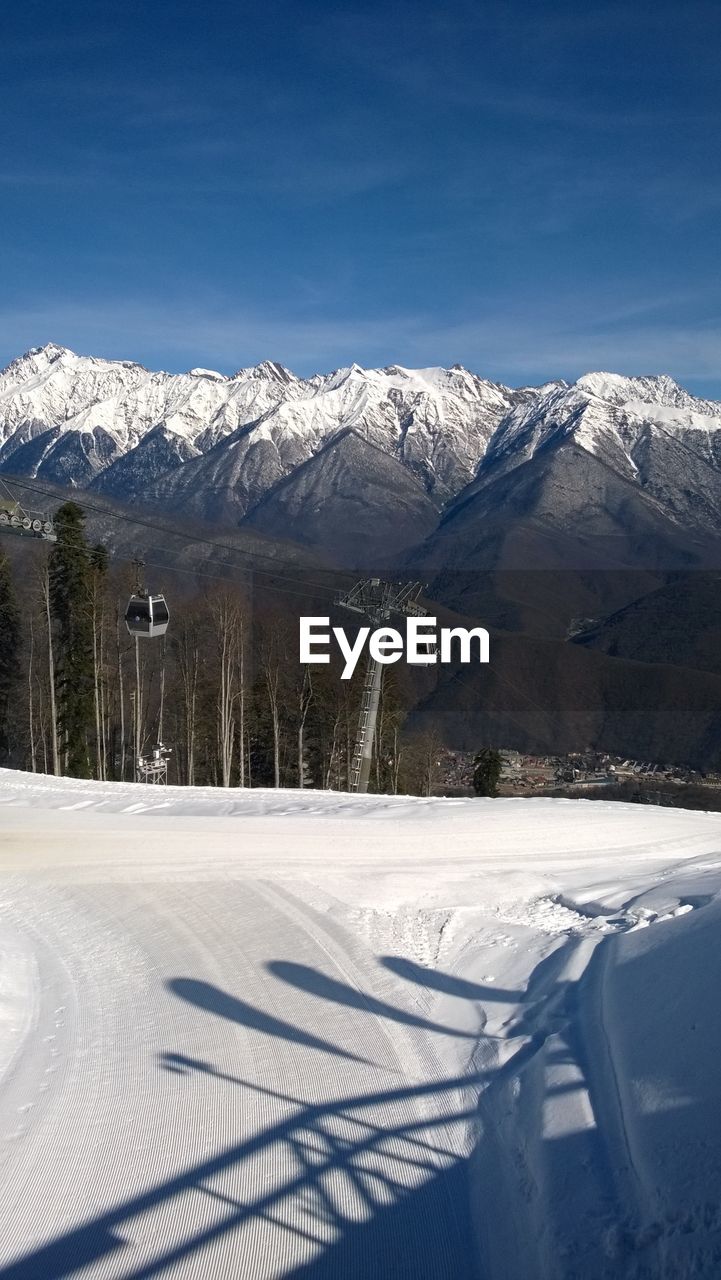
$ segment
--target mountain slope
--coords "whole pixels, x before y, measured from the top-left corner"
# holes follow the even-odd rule
[[[437,523],[438,510],[418,479],[399,461],[373,445],[350,428],[333,439],[262,498],[245,519],[243,527],[254,527],[273,537],[294,538],[304,545],[333,549],[336,562],[360,569],[389,562],[396,552],[413,543],[424,528],[430,533]]]
[[[619,755],[633,754],[637,759],[716,769],[721,768],[721,745],[718,729],[721,718],[721,675],[690,668],[612,657],[575,644],[529,636],[494,633],[491,638],[491,664],[485,667],[439,668],[438,684],[418,708],[413,719],[418,728],[431,730],[459,748],[476,751],[481,744],[511,745],[523,751],[556,754],[597,750]]]
[[[491,440],[470,494],[494,483],[498,477],[516,470],[550,447],[573,444],[612,469],[620,477],[657,502],[667,517],[689,530],[721,532],[721,404],[692,397],[668,377],[626,378],[609,374],[587,374],[571,386],[556,384],[510,411]]]
[[[721,404],[692,396],[667,376],[635,377],[590,372],[571,385],[561,380],[513,391],[462,369],[347,368],[302,379],[270,360],[229,377],[203,368],[180,374],[152,372],[135,363],[90,358],[53,345],[27,352],[0,374],[0,470],[81,489],[90,488],[122,502],[145,503],[166,513],[188,513],[200,520],[235,525],[247,518],[302,541],[326,536],[332,552],[338,529],[356,522],[359,541],[402,552],[417,543],[411,562],[417,572],[506,567],[667,568],[702,562],[721,540]],[[323,521],[309,514],[327,501],[334,514]],[[303,468],[332,445],[331,454],[307,474]],[[365,441],[368,474],[363,474],[360,441]],[[440,514],[436,531],[430,525],[431,506]],[[360,504],[350,475],[366,495]],[[379,450],[393,465],[379,463]]]
[[[30,351],[0,374],[0,470],[21,470],[14,456],[21,445],[52,432],[55,443],[78,434],[92,437],[102,432],[115,443],[115,457],[131,453],[149,432],[160,425],[202,451],[252,418],[260,416],[280,401],[292,397],[300,381],[271,362],[241,371],[232,378],[201,369],[179,375],[152,373],[138,364],[78,356],[69,350],[51,345]],[[31,473],[61,484],[69,478],[56,467],[58,444],[53,452],[39,455]],[[98,475],[113,458],[106,463],[99,460],[93,474]],[[92,477],[84,476],[75,481],[82,488]]]
[[[279,456],[279,474],[259,474],[249,496],[254,503],[287,470],[310,457],[328,438],[349,427],[399,459],[441,503],[469,482],[499,421],[519,397],[460,368],[408,370],[395,366],[385,370],[364,370],[356,366],[303,380],[271,361],[239,372],[232,377],[197,369],[185,374],[152,373],[138,364],[82,357],[64,348],[52,345],[27,352],[0,374],[0,470],[22,470],[54,482],[74,483],[82,487],[101,476],[113,462],[134,453],[148,433],[161,427],[203,455],[224,439],[252,427],[259,441],[269,441]],[[119,498],[130,496],[128,485],[136,485],[145,467],[118,468],[98,486]],[[99,436],[110,442],[102,451],[84,448],[89,464],[74,470],[65,459],[78,451],[76,437]],[[168,455],[169,466],[184,461],[185,448]],[[13,462],[14,454],[29,442],[43,441]]]
[[[575,644],[610,656],[654,663],[662,663],[708,671],[721,675],[721,574],[696,572],[674,577],[670,583],[644,595],[574,637]]]
[[[409,569],[432,578],[432,591],[453,609],[487,616],[498,625],[561,633],[577,619],[604,617],[664,581],[648,582],[647,576],[721,562],[721,405],[693,398],[667,378],[626,379],[611,375],[587,375],[572,387],[555,383],[510,411],[493,436],[473,482],[445,507],[437,530],[405,560]],[[503,580],[489,587],[488,574],[500,574]],[[518,592],[518,575],[523,575],[522,599]]]

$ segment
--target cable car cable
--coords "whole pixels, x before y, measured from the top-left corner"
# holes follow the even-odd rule
[[[182,539],[185,544],[206,545],[236,555],[248,558],[265,560],[273,564],[277,564],[277,558],[269,554],[247,550],[197,534],[191,535],[177,527],[170,526],[139,517],[122,514],[98,506],[79,497],[78,504],[85,509],[110,520],[150,529],[156,532]],[[51,498],[60,503],[71,499],[60,499],[51,490],[13,478],[12,484],[16,487]],[[347,571],[330,569],[327,571],[350,576]],[[282,579],[281,573],[271,575]],[[258,573],[271,571],[258,569]],[[322,585],[309,583],[309,585]]]

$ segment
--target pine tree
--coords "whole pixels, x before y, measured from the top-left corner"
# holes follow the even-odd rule
[[[103,658],[104,638],[104,591],[108,568],[108,555],[105,547],[99,544],[90,551],[91,632],[93,652],[93,688],[95,725],[96,777],[100,780],[104,780],[106,775],[106,746],[104,704]]]
[[[12,704],[19,672],[20,615],[14,588],[9,560],[4,552],[0,551],[0,760],[6,761],[9,754],[11,742]]]
[[[473,785],[475,793],[480,796],[489,797],[494,797],[498,795],[498,784],[503,764],[503,758],[499,750],[487,747],[480,750],[474,759]]]
[[[92,777],[89,739],[93,729],[95,714],[95,688],[92,597],[97,575],[105,572],[105,555],[101,548],[90,549],[84,530],[85,514],[75,502],[67,502],[60,507],[54,518],[57,541],[49,562],[51,611],[57,631],[58,707],[62,747],[67,773],[77,777]]]

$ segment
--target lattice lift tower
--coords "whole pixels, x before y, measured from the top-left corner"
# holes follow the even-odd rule
[[[379,627],[394,614],[409,616],[427,616],[427,610],[417,602],[424,584],[418,582],[400,583],[383,582],[378,577],[359,581],[351,590],[336,597],[336,604],[363,616],[375,627]],[[368,789],[382,682],[383,666],[369,655],[365,676],[356,738],[350,771],[349,792],[366,793]]]

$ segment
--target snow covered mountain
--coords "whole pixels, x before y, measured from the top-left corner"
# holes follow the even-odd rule
[[[356,366],[304,380],[270,361],[228,377],[200,368],[181,375],[150,372],[138,364],[92,359],[52,345],[27,352],[0,374],[0,466],[63,483],[94,485],[118,497],[129,497],[140,479],[146,484],[227,441],[230,473],[242,482],[237,514],[296,466],[306,461],[337,432],[352,429],[383,450],[395,454],[441,503],[471,478],[495,427],[516,400],[514,393],[462,370],[363,370]],[[215,458],[205,478],[212,483],[216,477]],[[177,492],[170,482],[168,496]],[[146,441],[155,432],[151,449]]]
[[[395,540],[395,551],[418,545],[417,559],[432,565],[481,562],[488,563],[515,524],[533,522],[549,534],[669,541],[721,537],[721,404],[693,397],[667,376],[637,378],[590,372],[571,385],[561,381],[515,391],[459,368],[362,370],[358,365],[303,380],[270,360],[229,377],[203,368],[177,375],[150,371],[134,363],[80,356],[51,344],[28,352],[0,374],[0,471],[33,477],[211,521],[237,524],[246,520],[269,534],[327,548],[361,542],[370,555]]]
[[[148,463],[152,460],[151,476],[210,448],[217,440],[294,395],[298,380],[270,362],[238,373],[231,379],[208,370],[196,370],[180,375],[151,372],[137,364],[78,356],[65,348],[51,345],[28,352],[0,374],[0,468],[85,488],[120,459],[132,456],[152,432],[157,432],[152,450],[145,449],[138,462],[110,491],[130,496],[134,471],[148,476]]]
[[[721,541],[721,404],[692,397],[668,377],[629,378],[597,373],[583,376],[575,384],[551,383],[512,408],[498,426],[478,467],[475,479],[444,507],[437,529],[413,551],[410,563],[425,574],[444,574],[447,581],[441,595],[452,608],[476,609],[478,573],[484,570],[586,570],[591,571],[666,570],[718,564]],[[451,583],[448,570],[458,570]]]
[[[489,446],[478,479],[483,487],[540,453],[567,442],[575,444],[625,480],[643,489],[673,519],[677,519],[687,528],[721,530],[721,403],[694,398],[667,376],[634,378],[591,372],[570,386],[561,383],[540,389],[538,396],[512,410],[500,425]]]

